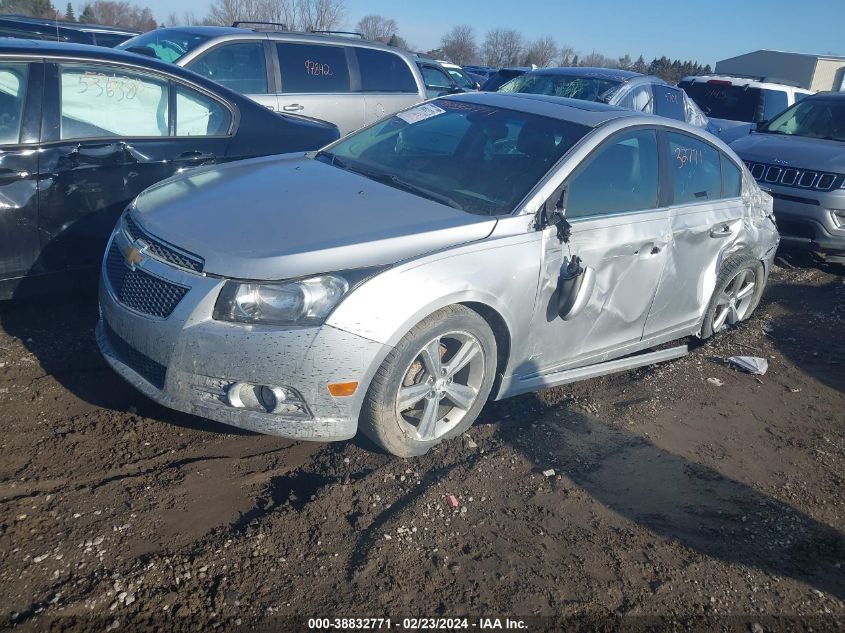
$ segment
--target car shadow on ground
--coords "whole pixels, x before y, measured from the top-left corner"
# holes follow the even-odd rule
[[[793,578],[841,600],[845,599],[845,534],[821,522],[764,492],[739,481],[724,476],[716,470],[661,448],[647,438],[621,427],[562,405],[552,406],[544,405],[536,395],[528,395],[492,404],[484,410],[482,421],[508,420],[500,423],[499,436],[542,468],[553,467],[603,505],[661,537],[675,540],[707,556],[730,563],[751,566],[767,573]],[[529,374],[538,370],[534,368],[525,368]]]
[[[107,364],[97,348],[94,331],[98,316],[96,291],[89,286],[56,295],[33,297],[23,297],[0,303],[0,326],[8,334],[18,339],[40,365],[46,375],[50,375],[77,398],[94,406],[116,411],[124,411],[133,408],[142,416],[187,429],[233,435],[254,435],[254,433],[169,409],[150,400],[119,377]]]

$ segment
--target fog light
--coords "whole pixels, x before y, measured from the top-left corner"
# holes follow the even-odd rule
[[[835,209],[831,209],[830,211],[835,225],[839,228],[845,227],[845,210]]]
[[[288,398],[284,389],[278,386],[258,385],[242,382],[238,382],[229,386],[226,393],[228,404],[233,407],[275,413],[285,412]]]
[[[351,382],[333,383],[328,385],[328,390],[331,395],[335,397],[347,397],[353,395],[357,389],[358,383],[357,381],[349,381]]]

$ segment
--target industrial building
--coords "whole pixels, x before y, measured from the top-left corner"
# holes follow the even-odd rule
[[[769,81],[792,84],[807,89],[818,91],[845,91],[845,57],[830,55],[819,55],[767,50],[759,50],[719,61],[715,65],[715,74],[760,78]]]

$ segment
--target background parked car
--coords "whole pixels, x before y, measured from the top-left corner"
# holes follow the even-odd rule
[[[774,197],[774,209],[783,242],[824,253],[830,261],[845,263],[845,93],[828,93],[808,96],[750,134],[734,141],[731,146],[746,163],[752,175]]]
[[[329,123],[276,114],[242,96],[179,67],[129,53],[93,46],[6,39],[0,46],[0,272],[0,298],[9,298],[25,278],[30,282],[19,289],[23,292],[58,273],[81,269],[96,270],[109,233],[121,211],[142,190],[184,168],[262,155],[316,149],[337,138],[339,130]]]
[[[444,68],[439,61],[431,59],[419,57],[416,62],[422,75],[425,86],[426,98],[432,98],[449,94],[453,94],[462,92],[473,89],[463,87],[448,69]]]
[[[463,68],[466,71],[472,74],[483,78],[485,82],[496,72],[496,69],[491,67],[478,65],[464,65]]]
[[[332,122],[338,126],[343,134],[425,99],[426,87],[414,57],[401,49],[347,37],[234,27],[193,26],[153,30],[123,43],[120,48],[151,56],[189,68],[276,111],[298,113]]]
[[[0,15],[0,37],[7,37],[89,44],[108,47],[113,47],[138,34],[138,32],[117,27],[28,17],[13,15]]]
[[[708,119],[681,89],[670,85],[660,78],[616,69],[581,67],[539,69],[520,75],[499,88],[498,92],[517,92],[529,94],[538,94],[601,102],[639,112],[654,114],[677,120],[685,121],[698,127],[707,128]]]
[[[712,131],[725,141],[729,142],[747,134],[755,124],[769,120],[796,102],[813,92],[805,89],[760,79],[710,75],[683,78],[678,84],[693,100],[710,119]]]
[[[468,72],[458,65],[447,61],[438,60],[438,62],[451,76],[460,88],[468,91],[475,90],[479,90],[481,82],[476,79]]]
[[[514,78],[532,70],[532,67],[509,67],[500,69],[490,75],[486,83],[481,86],[481,91],[495,92],[503,85]]]

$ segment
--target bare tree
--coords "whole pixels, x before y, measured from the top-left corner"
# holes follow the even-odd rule
[[[207,24],[206,20],[199,19],[193,12],[185,11],[181,18],[174,12],[170,12],[164,24],[168,27],[202,25]]]
[[[86,11],[90,9],[88,16],[93,16],[93,21],[99,24],[113,25],[140,31],[147,31],[157,28],[158,25],[150,9],[146,7],[141,7],[122,0],[96,0],[85,7]]]
[[[577,54],[575,50],[572,46],[564,44],[559,48],[558,55],[558,65],[563,67],[572,66],[577,62]]]
[[[293,30],[302,29],[301,8],[308,0],[214,0],[210,7],[205,23],[229,26],[236,21],[259,21],[283,24]]]
[[[468,64],[477,61],[478,57],[478,49],[473,28],[468,25],[457,25],[441,38],[441,49],[446,59],[460,65]]]
[[[553,64],[558,55],[558,49],[555,41],[552,36],[545,36],[533,41],[527,46],[523,60],[523,65],[528,66],[535,65],[539,67],[547,67]]]
[[[300,24],[301,30],[331,30],[337,28],[342,22],[345,12],[345,0],[300,0],[299,5],[299,9],[301,13],[301,20]]]
[[[618,60],[603,55],[594,50],[589,54],[584,56],[581,61],[580,65],[586,67],[616,68],[618,64]]]
[[[482,59],[486,65],[498,68],[517,65],[521,57],[523,49],[523,37],[517,30],[497,28],[487,32],[482,47]]]
[[[398,25],[394,19],[390,19],[380,15],[370,14],[361,18],[356,25],[355,30],[360,33],[368,40],[386,43],[398,32]]]

